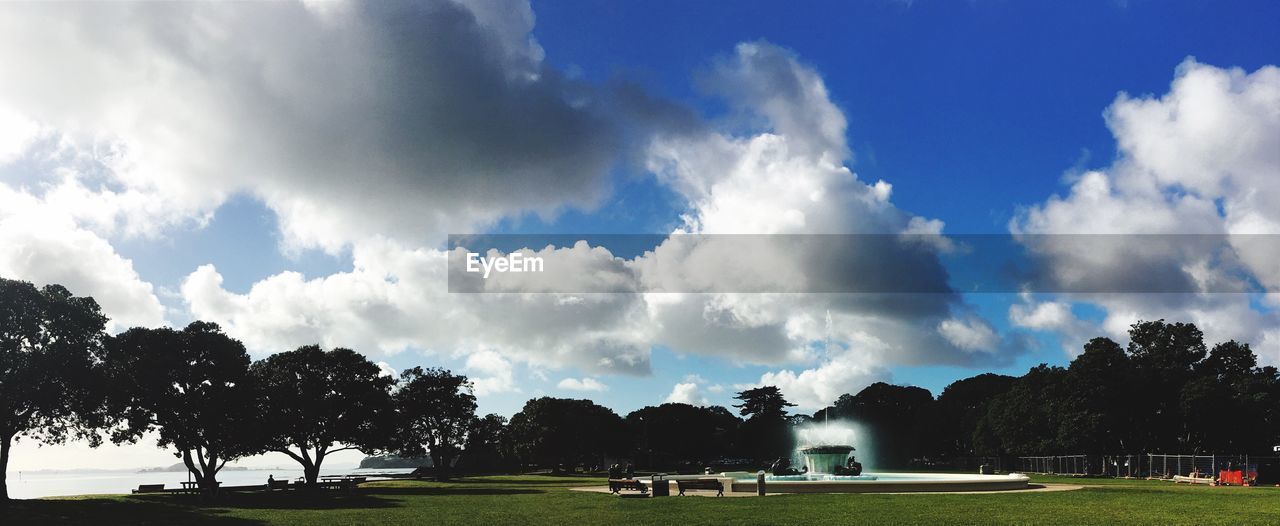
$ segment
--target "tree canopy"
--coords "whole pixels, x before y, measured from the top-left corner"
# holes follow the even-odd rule
[[[106,320],[93,298],[74,296],[62,286],[53,285],[37,288],[31,283],[0,278],[0,502],[8,499],[6,472],[12,443],[21,436],[44,443],[58,443],[70,438],[81,438],[96,446],[101,440],[95,431],[105,425],[105,384],[100,375]]]
[[[445,369],[415,367],[402,372],[400,380],[401,384],[394,396],[398,429],[394,449],[402,456],[420,456],[430,454],[438,480],[447,480],[452,466],[465,441],[467,432],[475,416],[476,402],[471,382],[464,376],[455,374]]]
[[[256,391],[249,373],[250,360],[242,344],[224,334],[216,324],[196,321],[181,330],[134,328],[110,339],[108,365],[113,411],[121,417],[111,435],[114,442],[133,442],[149,431],[158,431],[160,448],[173,448],[205,493],[214,493],[217,489],[216,475],[228,461],[262,452],[260,428],[263,424],[262,415],[254,410]]]
[[[381,369],[362,355],[350,349],[341,348],[325,351],[316,344],[269,356],[253,364],[251,369],[259,394],[258,399],[261,414],[271,415],[260,428],[265,449],[287,454],[303,467],[305,481],[315,484],[326,456],[343,450],[358,449],[368,454],[389,446],[394,424],[391,391],[396,379],[382,374]]]
[[[510,449],[522,463],[548,466],[557,471],[580,465],[599,465],[608,456],[629,454],[632,450],[633,440],[621,418],[611,410],[588,400],[543,397],[530,400],[511,419],[506,433]]]

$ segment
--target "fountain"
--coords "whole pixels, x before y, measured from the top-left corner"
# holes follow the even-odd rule
[[[914,492],[990,491],[1024,489],[1028,487],[1029,477],[1015,473],[1000,475],[933,473],[865,472],[852,454],[856,450],[851,444],[857,443],[861,446],[869,442],[856,424],[836,421],[813,424],[797,429],[796,438],[800,446],[796,451],[803,460],[803,471],[791,468],[789,459],[783,458],[774,463],[770,473],[762,475],[768,493],[849,493]],[[760,474],[746,472],[725,472],[718,475],[727,490],[738,492],[757,492]]]
[[[847,464],[851,453],[855,448],[847,445],[815,445],[799,448],[800,454],[803,456],[807,474],[839,474],[843,471],[848,469]]]

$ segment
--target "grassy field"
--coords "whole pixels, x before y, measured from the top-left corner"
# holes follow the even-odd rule
[[[780,495],[763,498],[686,498],[622,499],[602,494],[569,491],[570,487],[604,483],[598,478],[527,475],[471,478],[451,483],[404,481],[369,483],[356,493],[347,495],[288,493],[233,495],[213,505],[200,505],[194,498],[163,495],[141,496],[104,496],[16,501],[0,512],[0,524],[164,524],[253,525],[276,524],[318,525],[335,524],[536,524],[579,526],[593,524],[941,524],[1280,524],[1280,488],[1192,487],[1157,481],[1037,477],[1034,481],[1087,485],[1084,489],[1073,491],[998,494],[832,495]]]

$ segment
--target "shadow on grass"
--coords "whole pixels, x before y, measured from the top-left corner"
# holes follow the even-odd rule
[[[212,511],[186,505],[148,500],[94,498],[84,499],[15,500],[0,506],[0,524],[37,524],[108,525],[124,524],[137,525],[151,525],[254,526],[265,524],[259,521],[223,516]]]
[[[205,508],[266,509],[291,510],[374,509],[396,507],[396,503],[387,501],[366,490],[358,490],[354,492],[310,492],[306,491],[230,493],[208,501],[186,496],[158,496],[132,497],[132,499],[187,507],[197,509]]]
[[[371,495],[399,496],[418,495],[447,495],[470,496],[499,495],[544,494],[545,490],[513,488],[486,488],[464,487],[432,486],[409,487],[378,487],[366,489]]]

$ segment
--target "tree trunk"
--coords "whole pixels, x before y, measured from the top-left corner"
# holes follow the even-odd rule
[[[442,452],[437,451],[438,448],[433,448],[430,452],[430,456],[432,460],[436,480],[441,482],[449,480],[450,473],[449,458]]]
[[[7,467],[12,439],[10,434],[0,438],[0,503],[6,503],[9,499],[7,489]]]

